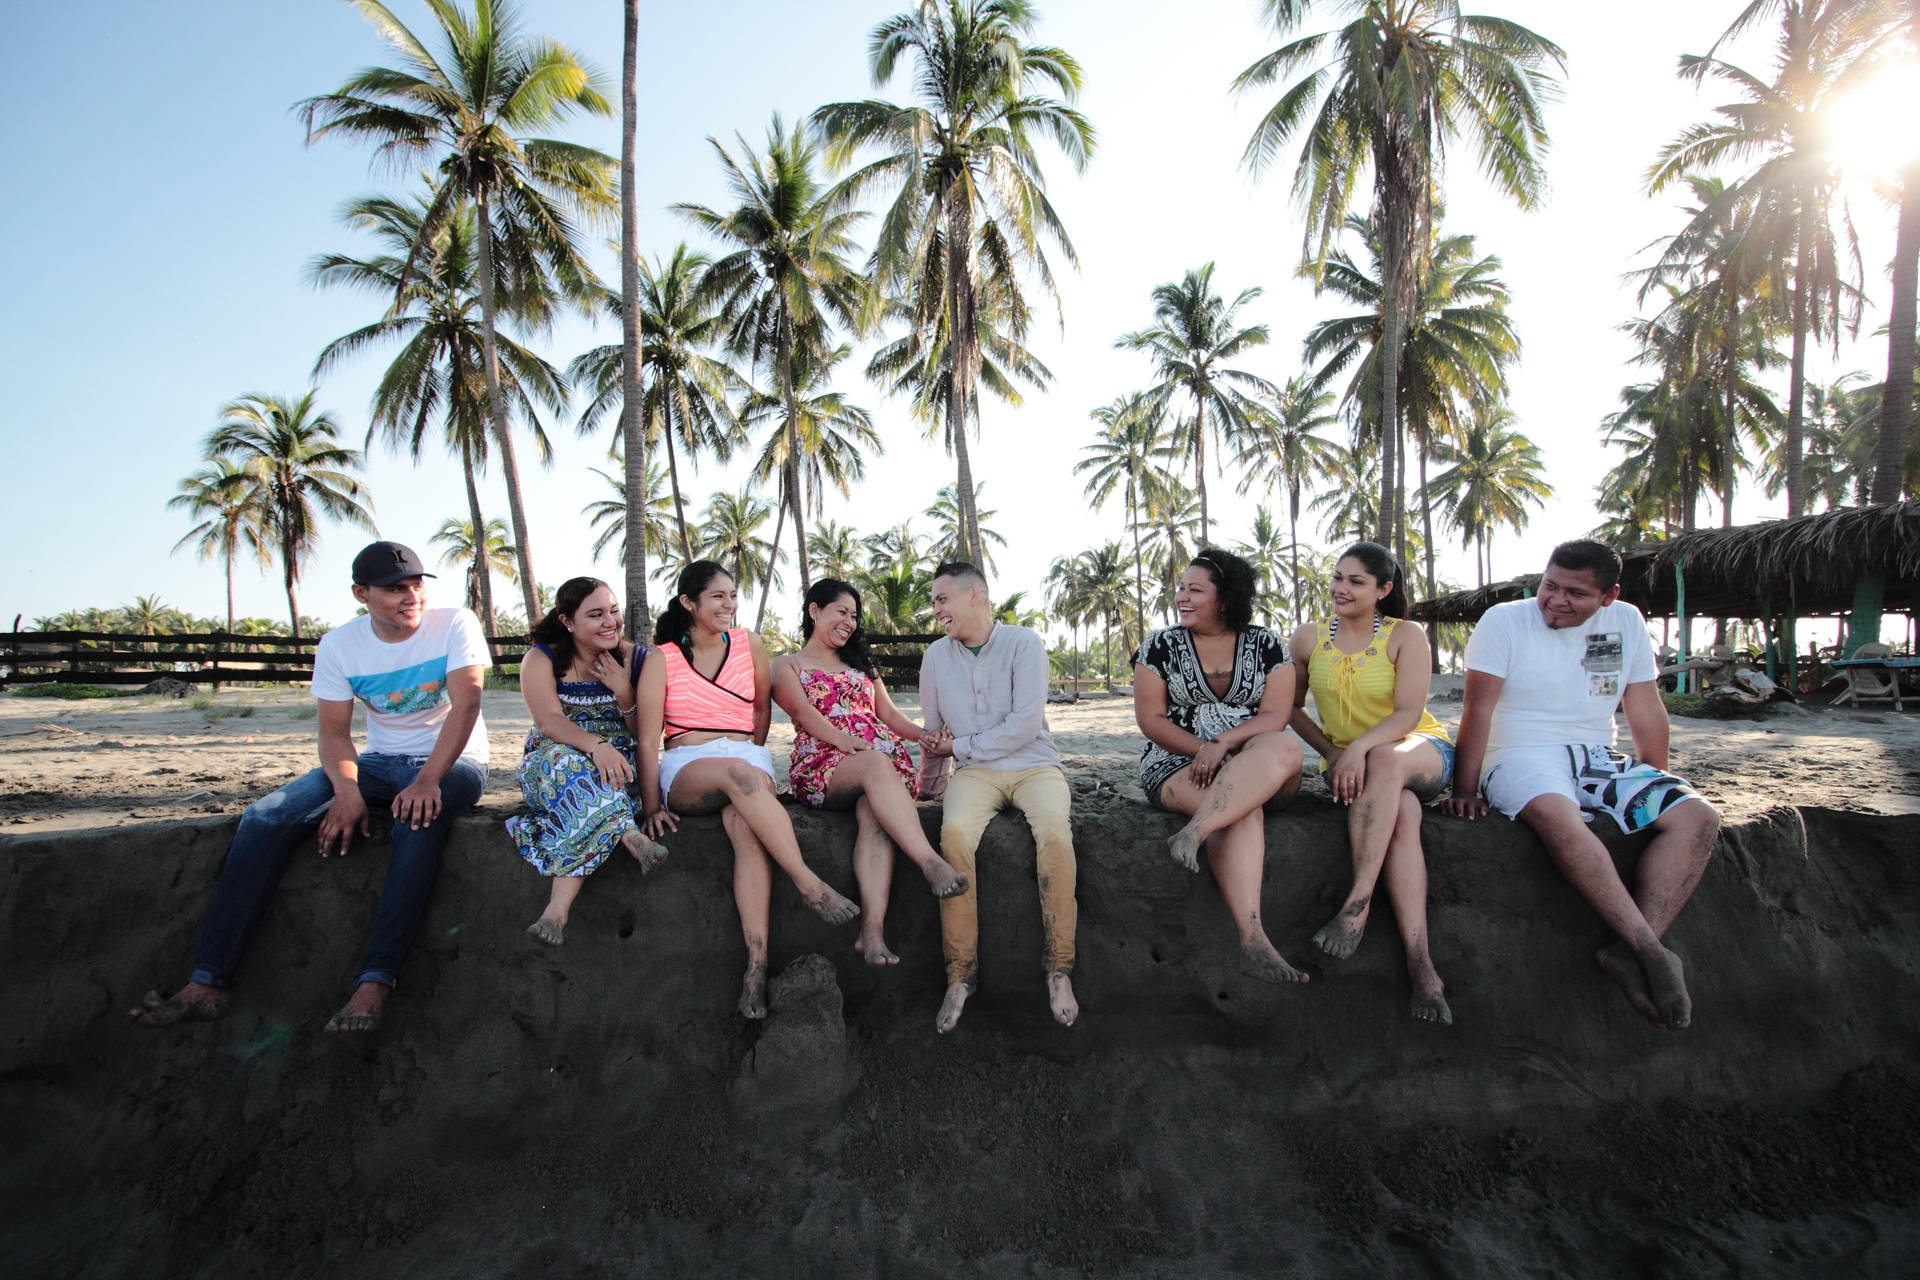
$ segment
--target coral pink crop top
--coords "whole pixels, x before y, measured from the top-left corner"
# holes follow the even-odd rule
[[[725,632],[726,651],[718,672],[711,679],[695,669],[683,643],[669,643],[657,646],[665,662],[664,736],[668,741],[687,732],[752,733],[754,729],[755,674],[747,630],[736,628]]]

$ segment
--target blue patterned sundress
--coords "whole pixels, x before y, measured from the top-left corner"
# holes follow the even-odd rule
[[[517,776],[531,813],[510,817],[505,824],[523,857],[546,877],[578,877],[592,873],[635,825],[633,802],[625,789],[603,785],[589,756],[577,748],[553,741],[535,729],[528,732]],[[607,739],[633,764],[637,745],[618,710],[614,694],[600,680],[556,682],[561,709],[576,726]],[[636,688],[645,646],[635,644],[630,672]]]

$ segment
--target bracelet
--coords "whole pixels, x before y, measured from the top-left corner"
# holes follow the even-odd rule
[[[623,716],[632,715],[637,707],[637,701],[634,706],[622,707],[618,704],[616,699],[616,710]]]

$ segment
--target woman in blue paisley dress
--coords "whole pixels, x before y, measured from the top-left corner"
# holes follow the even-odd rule
[[[570,909],[585,879],[617,847],[624,847],[650,873],[667,851],[646,837],[637,826],[627,787],[635,778],[634,691],[646,648],[623,639],[619,604],[609,585],[592,577],[576,577],[561,585],[553,606],[529,633],[534,643],[522,659],[519,682],[534,724],[527,736],[517,778],[531,812],[508,819],[506,825],[522,856],[552,882],[549,903],[527,932],[542,943],[560,946]]]
[[[1148,740],[1141,757],[1140,784],[1150,802],[1191,819],[1168,843],[1173,857],[1195,873],[1204,852],[1238,932],[1243,971],[1270,982],[1301,982],[1307,978],[1280,955],[1263,927],[1260,912],[1265,850],[1264,804],[1293,796],[1299,784],[1303,753],[1300,743],[1285,732],[1292,712],[1294,673],[1284,642],[1252,621],[1257,582],[1251,565],[1230,553],[1207,547],[1195,555],[1175,591],[1179,625],[1149,635],[1137,659],[1134,697],[1137,724]]]

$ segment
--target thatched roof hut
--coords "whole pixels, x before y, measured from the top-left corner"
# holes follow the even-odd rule
[[[1739,527],[1697,530],[1666,541],[1625,549],[1621,596],[1655,618],[1678,614],[1677,568],[1685,589],[1685,612],[1690,617],[1835,616],[1853,608],[1855,584],[1861,577],[1877,573],[1885,576],[1884,608],[1909,613],[1920,607],[1920,501],[1839,510]],[[1529,596],[1538,588],[1538,573],[1414,604],[1409,615],[1419,621],[1474,622],[1493,604]]]

